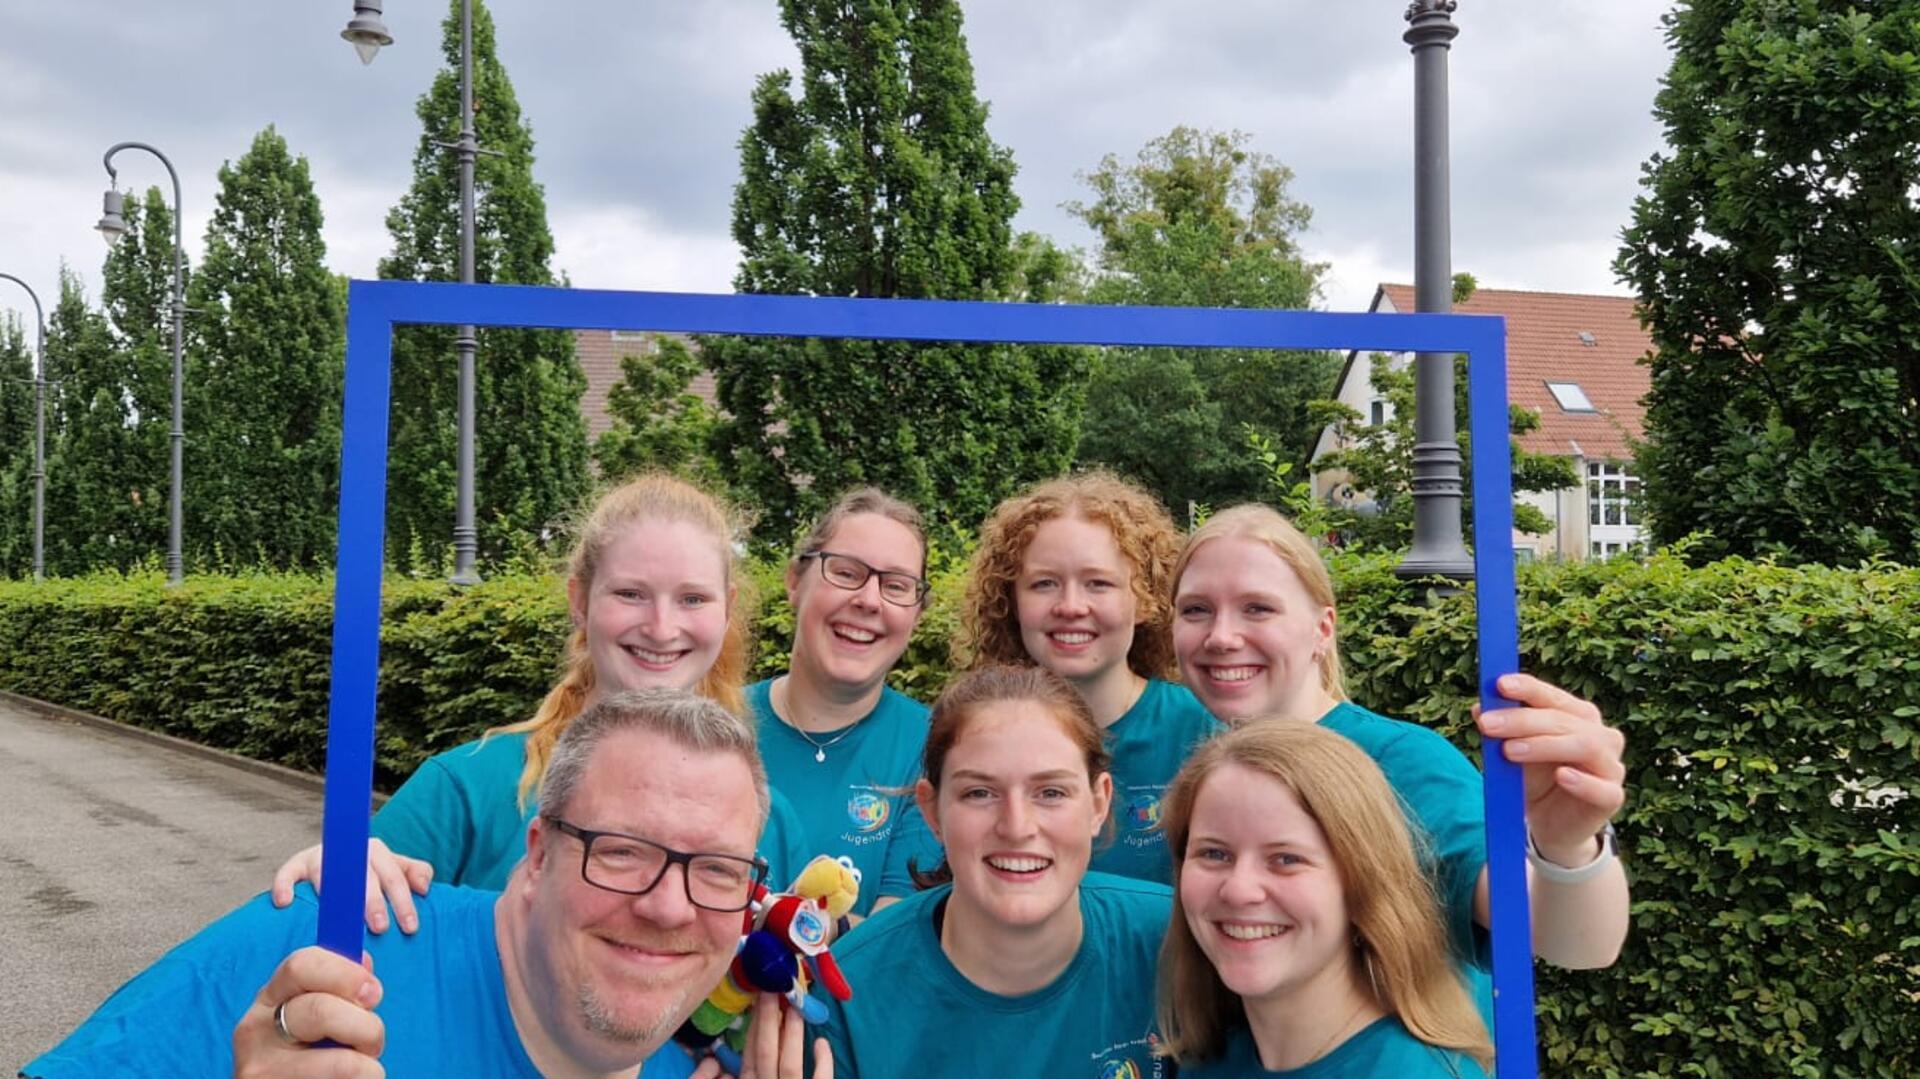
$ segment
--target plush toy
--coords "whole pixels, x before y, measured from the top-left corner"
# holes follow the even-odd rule
[[[830,952],[830,943],[845,928],[845,917],[857,901],[861,875],[849,859],[819,855],[805,867],[787,891],[769,894],[763,886],[745,914],[742,939],[727,975],[682,1028],[676,1039],[700,1052],[712,1052],[731,1073],[739,1074],[739,1053],[745,1043],[746,1013],[758,992],[780,993],[788,1006],[798,1009],[808,1023],[821,1023],[827,1018],[824,1004],[807,994],[810,982],[817,979],[836,1000],[850,1000],[851,991]]]

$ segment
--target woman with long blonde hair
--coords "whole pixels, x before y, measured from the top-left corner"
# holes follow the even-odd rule
[[[1352,742],[1317,725],[1257,721],[1220,736],[1202,747],[1177,775],[1165,799],[1164,822],[1175,861],[1174,907],[1159,961],[1159,1014],[1165,1054],[1178,1060],[1182,1077],[1282,1075],[1295,1079],[1390,1075],[1398,1079],[1483,1079],[1493,1060],[1487,1032],[1450,953],[1440,911],[1395,796],[1378,766]]]
[[[1457,955],[1463,961],[1484,968],[1484,930],[1491,922],[1481,774],[1459,749],[1434,730],[1374,713],[1348,697],[1340,661],[1333,580],[1313,543],[1275,510],[1262,505],[1241,505],[1216,514],[1190,536],[1172,572],[1173,640],[1183,679],[1215,717],[1232,726],[1265,717],[1321,726],[1354,741],[1380,766],[1419,831],[1427,836],[1436,866],[1437,885]],[[1624,738],[1605,724],[1595,705],[1529,675],[1502,677],[1498,690],[1517,706],[1476,715],[1482,735],[1503,739],[1503,753],[1523,770],[1530,840],[1528,873],[1536,954],[1552,964],[1573,969],[1604,967],[1615,961],[1628,929],[1629,893],[1609,823],[1625,799]],[[1486,987],[1485,969],[1474,972]]]
[[[500,890],[525,851],[525,837],[551,750],[570,723],[600,697],[625,690],[661,687],[694,690],[737,713],[744,711],[742,683],[749,664],[749,595],[732,546],[741,526],[733,511],[717,496],[663,472],[647,472],[610,489],[597,500],[579,528],[567,566],[566,588],[572,625],[558,679],[532,717],[428,758],[372,818],[366,918],[371,929],[385,930],[389,902],[403,931],[416,925],[408,890],[424,892],[429,881]],[[777,795],[760,848],[771,867],[769,879],[785,883],[807,857],[792,806]],[[285,905],[297,880],[318,880],[320,847],[296,854],[274,876],[274,902]]]

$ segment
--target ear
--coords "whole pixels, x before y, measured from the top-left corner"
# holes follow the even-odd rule
[[[922,778],[916,782],[914,790],[915,801],[923,819],[936,840],[944,844],[944,838],[941,834],[941,827],[937,812],[937,791],[928,779]]]
[[[527,826],[525,865],[530,878],[536,878],[545,871],[547,862],[551,853],[547,848],[546,842],[548,838],[546,822],[536,814]]]
[[[789,606],[797,608],[797,593],[801,577],[801,563],[796,560],[790,559],[784,571],[783,578]]]
[[[1315,627],[1316,641],[1320,651],[1326,651],[1335,644],[1337,635],[1337,615],[1334,607],[1328,606],[1323,608]]]
[[[1097,836],[1108,818],[1113,795],[1113,780],[1110,772],[1103,772],[1097,776],[1092,784],[1091,792],[1093,797],[1094,819],[1094,834]]]
[[[588,586],[575,577],[568,577],[567,588],[571,620],[575,628],[584,627],[588,605]]]

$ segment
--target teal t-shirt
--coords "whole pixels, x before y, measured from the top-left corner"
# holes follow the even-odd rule
[[[1012,998],[987,992],[964,977],[944,954],[935,920],[952,890],[947,884],[916,894],[878,912],[833,949],[854,995],[849,1002],[828,1001],[830,1016],[822,1031],[834,1053],[836,1079],[931,1079],[1011,1075],[1149,1078],[1166,1074],[1166,1063],[1156,1058],[1155,992],[1157,955],[1171,909],[1170,889],[1148,882],[1090,872],[1077,891],[1084,922],[1083,943],[1065,971],[1047,987]]]
[[[121,987],[66,1039],[20,1071],[31,1079],[113,1076],[125,1079],[195,1079],[233,1074],[231,1031],[285,957],[315,941],[319,902],[309,886],[301,884],[290,907],[278,910],[264,893],[209,925]],[[385,992],[376,1010],[385,1026],[384,1068],[393,1077],[444,1075],[538,1079],[539,1074],[523,1049],[509,1009],[495,933],[495,893],[435,884],[425,896],[415,897],[423,918],[416,934],[368,934],[365,943]],[[670,1044],[647,1062],[641,1079],[676,1079],[692,1073],[687,1055]]]
[[[1350,702],[1341,702],[1320,719],[1320,724],[1358,744],[1380,767],[1412,820],[1422,832],[1435,863],[1436,886],[1445,909],[1446,922],[1459,956],[1469,964],[1468,976],[1478,996],[1487,960],[1484,935],[1473,922],[1473,897],[1477,879],[1487,860],[1482,777],[1470,761],[1443,736],[1424,727],[1384,717]]]
[[[1193,749],[1222,728],[1188,688],[1178,684],[1152,679],[1133,706],[1107,729],[1108,747],[1112,755],[1114,833],[1112,843],[1096,851],[1090,868],[1096,871],[1166,883],[1172,880],[1172,862],[1159,824],[1163,792]]]
[[[853,913],[865,916],[879,896],[908,896],[915,891],[908,869],[909,859],[922,870],[933,869],[941,861],[941,849],[921,820],[911,791],[921,774],[929,711],[925,705],[886,687],[872,711],[848,729],[815,735],[811,743],[778,717],[770,702],[772,679],[748,686],[745,697],[758,724],[760,749],[771,783],[797,811],[808,855],[848,856],[862,873],[861,895]],[[788,878],[776,878],[774,888],[786,886]]]
[[[444,751],[426,760],[373,817],[370,832],[398,853],[432,863],[435,882],[494,890],[504,889],[509,873],[525,854],[525,832],[538,807],[531,798],[523,811],[518,802],[518,784],[525,765],[526,731],[494,735]],[[784,887],[808,860],[801,823],[792,806],[775,790],[758,850],[770,867],[768,882],[774,888]]]
[[[1426,1044],[1409,1033],[1397,1017],[1387,1015],[1367,1026],[1327,1054],[1299,1068],[1275,1071],[1263,1068],[1249,1028],[1239,1026],[1230,1035],[1222,1058],[1194,1063],[1182,1063],[1178,1073],[1184,1079],[1365,1079],[1386,1076],[1392,1079],[1487,1079],[1487,1073],[1467,1055]]]

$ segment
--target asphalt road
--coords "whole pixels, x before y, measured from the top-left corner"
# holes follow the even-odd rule
[[[0,700],[0,1075],[9,1075],[69,1032],[120,984],[200,927],[266,887],[271,873],[286,855],[318,840],[322,799],[316,784],[264,773],[146,739],[47,715]]]

